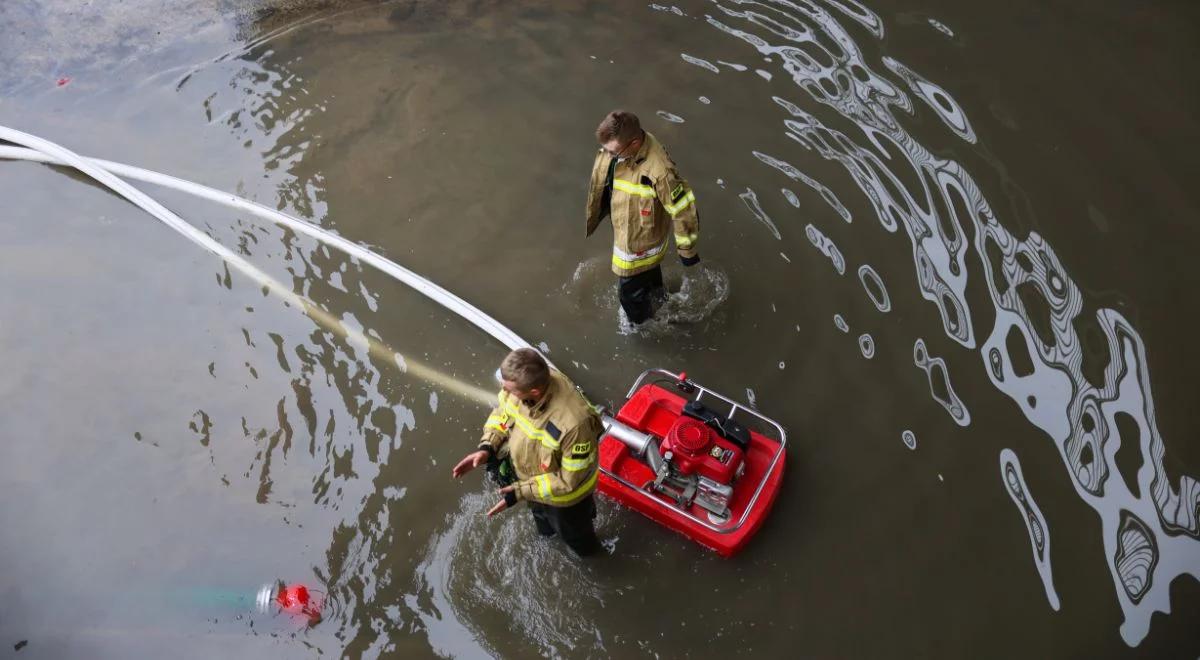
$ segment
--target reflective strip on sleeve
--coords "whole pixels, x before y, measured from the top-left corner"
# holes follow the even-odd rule
[[[488,418],[484,426],[485,429],[493,429],[505,434],[508,430],[505,425],[507,421],[507,415],[490,415]]]
[[[655,198],[656,194],[653,187],[644,185],[621,179],[614,179],[613,184],[614,189],[619,190],[634,195],[645,198]]]
[[[543,474],[538,476],[534,479],[538,489],[539,496],[543,499],[551,499],[551,490],[549,478],[549,475]]]
[[[690,205],[696,200],[693,192],[689,190],[686,195],[679,200],[677,204],[672,204],[664,200],[663,201],[663,205],[670,215],[673,217]]]
[[[561,462],[562,468],[567,471],[576,472],[586,469],[589,466],[594,462],[594,456],[590,455],[585,458],[574,458],[564,457]]]
[[[578,499],[585,495],[593,489],[598,479],[599,474],[599,470],[594,470],[591,475],[575,489],[563,495],[551,496],[547,498],[550,502],[561,503],[569,503],[574,500]]]
[[[662,244],[651,249],[638,254],[632,254],[627,252],[614,245],[613,252],[612,263],[617,267],[628,270],[655,264],[662,260],[665,255],[665,249],[667,244],[664,240]]]
[[[690,235],[675,234],[674,236],[677,247],[684,249],[690,248],[698,238],[698,234],[694,233]]]

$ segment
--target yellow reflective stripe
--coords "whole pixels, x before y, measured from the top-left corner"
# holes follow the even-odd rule
[[[621,179],[614,179],[613,184],[614,189],[642,197],[649,198],[655,198],[656,194],[653,187],[639,184],[629,181]]]
[[[692,245],[693,239],[685,235],[675,234],[674,236],[676,244],[678,247],[686,249]]]
[[[559,449],[559,442],[542,429],[538,429],[532,421],[520,414],[518,409],[510,403],[506,403],[505,408],[522,431],[527,436],[538,441],[543,445],[550,449],[555,450]]]
[[[493,414],[488,417],[484,425],[484,429],[493,429],[506,434],[509,430],[507,426],[509,418],[507,414],[502,413],[500,414]]]
[[[662,244],[636,254],[626,252],[617,245],[613,247],[614,256],[626,261],[634,261],[640,259],[645,259],[662,253],[666,247],[666,240]]]
[[[630,270],[650,265],[656,264],[663,259],[665,253],[659,253],[648,257],[632,261],[628,261],[621,258],[614,254],[612,261],[613,265],[623,269]]]
[[[664,208],[666,209],[671,216],[675,216],[684,209],[695,201],[695,197],[693,192],[689,190],[685,196],[676,204],[673,205],[665,201],[663,203]]]
[[[612,261],[613,265],[623,269],[633,269],[654,264],[662,260],[665,255],[666,240],[661,245],[646,251],[639,255],[630,254],[615,246]]]
[[[591,475],[579,487],[568,493],[561,495],[548,497],[547,499],[552,502],[561,502],[565,503],[578,498],[585,494],[593,488],[598,478],[599,470],[594,470]]]
[[[551,495],[551,490],[549,476],[545,474],[537,476],[535,479],[538,489],[539,496],[544,499],[549,499]]]
[[[568,458],[563,458],[561,463],[564,470],[575,472],[585,469],[594,462],[594,457],[589,455],[588,457],[582,459]]]
[[[632,261],[628,261],[621,259],[614,254],[612,261],[613,265],[623,269],[630,270],[655,264],[663,259],[664,254],[660,253],[649,257]]]

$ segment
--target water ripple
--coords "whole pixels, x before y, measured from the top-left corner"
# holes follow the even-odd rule
[[[869,265],[864,265],[858,269],[859,278],[868,296],[879,311],[883,313],[888,313],[891,309],[891,302],[886,288],[877,272]]]
[[[681,57],[684,61],[719,74],[720,70],[717,66],[706,60],[683,53],[680,53]]]
[[[853,221],[848,210],[828,187],[804,173],[794,166],[787,162],[758,151],[752,151],[753,155],[762,162],[776,169],[792,180],[802,182],[818,192],[833,209],[848,223]],[[785,189],[784,193],[793,206],[799,207],[799,201],[791,191]]]
[[[1153,612],[1170,612],[1169,584],[1180,575],[1200,576],[1200,481],[1189,475],[1170,477],[1165,467],[1166,447],[1157,427],[1143,339],[1116,309],[1090,307],[1049,244],[1034,231],[1021,240],[1003,225],[975,180],[958,161],[937,156],[904,128],[895,111],[914,112],[910,93],[927,102],[958,138],[975,139],[963,108],[944,89],[920,77],[892,57],[876,68],[835,12],[848,17],[882,39],[884,26],[877,16],[852,2],[713,0],[717,11],[705,18],[713,29],[743,42],[780,67],[808,99],[855,125],[852,134],[829,125],[795,102],[776,96],[771,99],[788,113],[781,123],[784,136],[829,161],[839,163],[873,208],[882,228],[893,233],[903,228],[910,241],[920,294],[937,307],[946,334],[966,348],[979,351],[992,384],[1015,402],[1026,417],[1050,437],[1083,501],[1100,515],[1105,552],[1123,613],[1122,638],[1133,647],[1146,638]],[[976,318],[996,318],[990,333],[976,329],[966,294],[967,252],[975,247],[991,307]],[[1116,451],[1129,442],[1144,467],[1114,480]],[[1107,342],[1108,356],[1088,355],[1079,338],[1079,326],[1097,329]],[[1116,432],[1118,416],[1130,422],[1131,438]],[[757,151],[754,156],[790,175],[780,158],[763,159]],[[927,361],[931,376],[945,373],[937,361]],[[900,77],[900,85],[889,80],[883,73]],[[988,338],[979,346],[976,332]]]
[[[776,240],[781,240],[781,235],[777,227],[767,214],[763,210],[756,194],[752,189],[747,188],[745,192],[739,194],[739,197],[745,205],[760,223],[767,227]]]
[[[872,359],[875,354],[875,343],[871,335],[863,332],[858,338],[858,344],[862,354],[865,359]]]
[[[943,88],[925,79],[895,59],[885,56],[882,61],[889,69],[907,83],[911,91],[925,102],[954,133],[973,145],[976,141],[976,135],[961,107]]]
[[[929,382],[932,397],[949,412],[954,421],[961,426],[966,426],[970,424],[970,415],[965,405],[955,392],[951,384],[945,361],[942,357],[933,357],[928,354],[924,340],[918,338],[914,345],[914,361],[917,367],[925,371]]]
[[[806,235],[811,244],[830,259],[835,269],[840,275],[844,275],[846,266],[845,259],[835,244],[814,226],[808,223],[805,228]]]
[[[1050,560],[1050,540],[1049,529],[1044,516],[1034,500],[1023,478],[1019,461],[1015,453],[1006,447],[1000,454],[1001,475],[1008,493],[1021,515],[1029,535],[1033,558],[1042,581],[1047,598],[1052,608],[1056,611],[1060,610],[1060,601],[1054,586]]]

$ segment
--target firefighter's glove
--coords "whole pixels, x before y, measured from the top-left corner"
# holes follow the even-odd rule
[[[504,497],[494,505],[487,513],[489,517],[501,512],[513,506],[518,502],[514,485],[510,485],[498,490]]]
[[[699,254],[691,257],[686,257],[680,256],[680,260],[685,267],[690,267],[695,265],[699,263],[700,259]]]

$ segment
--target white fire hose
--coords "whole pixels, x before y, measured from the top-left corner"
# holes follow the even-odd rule
[[[446,289],[390,260],[327,230],[250,200],[172,176],[121,163],[84,157],[48,140],[8,127],[0,126],[0,139],[20,146],[0,145],[0,159],[21,160],[72,167],[146,211],[163,223],[224,260],[239,271],[304,311],[326,329],[343,335],[350,334],[334,317],[281,284],[239,255],[191,225],[150,197],[118,177],[159,185],[213,201],[287,227],[372,266],[417,291],[476,326],[510,349],[532,346],[498,321]],[[413,360],[405,359],[404,365],[407,372],[485,405],[492,405],[494,394],[476,386],[462,382]],[[656,453],[646,451],[649,440],[645,435],[622,424],[608,415],[603,415],[604,425],[640,456]],[[395,361],[396,353],[380,342],[364,335],[371,354]]]

